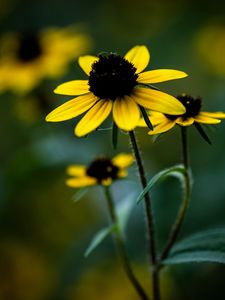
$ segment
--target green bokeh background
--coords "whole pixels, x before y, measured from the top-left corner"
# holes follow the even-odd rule
[[[130,152],[128,137],[123,134],[119,134],[119,145],[117,151],[112,150],[110,132],[106,131],[92,133],[86,138],[78,139],[73,134],[74,120],[62,123],[45,123],[44,116],[62,101],[62,97],[54,95],[52,91],[55,86],[67,80],[86,78],[74,61],[67,75],[56,80],[46,80],[39,87],[48,99],[48,108],[44,107],[37,103],[38,110],[32,122],[25,122],[18,113],[17,108],[19,99],[10,93],[1,94],[0,115],[1,120],[0,133],[1,146],[0,152],[0,300],[82,300],[103,298],[107,300],[115,299],[132,300],[137,298],[122,272],[110,239],[106,240],[89,258],[85,259],[83,254],[93,234],[108,223],[107,213],[104,198],[100,187],[94,187],[79,204],[73,202],[72,198],[75,191],[65,186],[65,169],[68,164],[75,163],[87,164],[95,157],[102,154],[112,156],[121,151]],[[204,110],[225,111],[225,63],[223,58],[225,51],[225,34],[216,35],[218,28],[225,27],[225,9],[220,0],[210,2],[181,0],[177,1],[91,0],[76,1],[68,0],[60,1],[44,0],[0,0],[0,29],[2,34],[8,31],[36,31],[51,26],[66,26],[72,24],[80,24],[92,38],[93,46],[89,53],[94,54],[104,51],[116,51],[123,55],[130,47],[139,44],[146,44],[151,52],[151,68],[171,68],[183,70],[189,74],[189,78],[158,85],[164,90],[175,95],[184,92],[204,98]],[[206,129],[212,141],[211,147],[201,138],[194,128],[189,128],[190,151],[191,163],[194,176],[194,183],[191,203],[183,229],[182,236],[205,229],[225,225],[225,158],[224,154],[225,142],[225,124]],[[193,299],[225,299],[225,266],[204,264],[175,266],[163,271],[163,299],[180,300]],[[137,134],[147,170],[149,178],[157,172],[180,161],[180,144],[179,127],[153,143],[146,129],[138,129]],[[154,191],[153,198],[159,246],[163,245],[179,204],[180,188],[176,181],[170,179]],[[148,285],[148,277],[146,268],[144,215],[140,204],[134,210],[129,221],[127,232],[127,247],[143,282]],[[132,189],[139,189],[136,167],[131,167],[130,172],[131,181],[117,182],[112,187],[116,201],[121,201]],[[215,44],[210,39],[202,44],[202,36],[215,26]],[[24,110],[28,111],[29,103],[24,102]],[[216,49],[219,37],[221,53]]]

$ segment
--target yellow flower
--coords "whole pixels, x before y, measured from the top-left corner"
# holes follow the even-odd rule
[[[146,85],[185,77],[188,75],[182,71],[164,69],[142,72],[147,66],[150,59],[150,55],[148,49],[144,46],[134,46],[124,57],[112,53],[108,55],[101,54],[97,57],[93,56],[81,56],[78,61],[79,65],[88,76],[88,80],[73,80],[60,85],[53,91],[57,94],[73,96],[78,96],[60,106],[54,110],[46,117],[46,121],[53,122],[57,122],[67,120],[75,117],[87,111],[87,112],[74,129],[77,136],[83,136],[96,129],[109,115],[112,110],[113,119],[117,126],[126,131],[132,130],[137,126],[140,119],[140,106],[149,109],[165,113],[176,114],[181,114],[185,112],[184,106],[172,96],[154,89],[146,88]]]
[[[77,32],[76,28],[71,26],[72,27],[60,28],[52,28],[46,29],[38,33],[31,32],[27,33],[9,33],[2,37],[1,45],[0,68],[0,92],[4,92],[6,90],[11,90],[17,93],[27,93],[37,86],[43,78],[55,78],[64,74],[67,70],[69,63],[77,56],[78,56],[88,49],[90,45],[90,40],[85,34]]]
[[[68,167],[67,171],[68,175],[72,176],[72,178],[69,178],[66,182],[67,185],[74,188],[80,188],[94,185],[99,184],[107,186],[111,184],[115,179],[123,178],[127,176],[127,169],[133,162],[133,155],[129,154],[122,153],[117,155],[111,159],[105,157],[101,157],[95,160],[87,167],[83,165],[72,165]]]
[[[180,115],[175,115],[165,114],[157,112],[152,112],[149,117],[154,127],[155,128],[147,133],[151,135],[160,134],[169,130],[173,128],[177,124],[181,126],[188,126],[192,125],[196,123],[209,124],[217,124],[221,122],[220,118],[221,119],[225,118],[225,113],[221,112],[207,112],[201,111],[202,102],[200,98],[194,98],[185,94],[180,95],[176,98],[184,105],[186,109],[186,113]],[[139,126],[146,127],[144,120],[143,119],[139,122]]]

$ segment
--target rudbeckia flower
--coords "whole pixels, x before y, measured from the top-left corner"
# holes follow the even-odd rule
[[[221,112],[209,112],[201,111],[202,101],[199,97],[195,98],[185,94],[180,95],[176,98],[184,105],[186,109],[186,113],[182,114],[175,115],[165,114],[157,112],[152,112],[149,117],[154,127],[155,128],[147,133],[151,135],[160,134],[169,130],[173,128],[176,124],[182,126],[189,126],[197,123],[204,124],[217,124],[221,122],[220,118],[221,119],[225,118],[225,113]],[[146,126],[144,120],[141,120],[139,124],[141,126]]]
[[[68,167],[67,171],[68,175],[73,176],[66,181],[67,185],[74,188],[80,188],[94,185],[99,184],[106,186],[110,185],[114,180],[126,177],[127,175],[127,169],[133,162],[133,155],[129,154],[122,153],[117,155],[111,159],[105,157],[101,157],[93,161],[89,166],[79,165],[72,165]]]
[[[185,110],[184,106],[175,98],[158,90],[147,87],[147,85],[185,77],[188,75],[182,71],[162,69],[142,72],[147,66],[150,60],[150,55],[148,49],[144,46],[135,46],[123,57],[113,53],[106,55],[101,54],[97,57],[93,56],[81,56],[78,61],[79,65],[88,76],[88,80],[73,80],[60,85],[53,91],[57,94],[72,96],[78,96],[60,106],[54,110],[46,117],[46,121],[53,122],[57,122],[67,120],[75,117],[87,111],[83,118],[79,122],[75,128],[75,134],[78,136],[83,136],[96,129],[109,115],[112,110],[113,120],[120,129],[127,131],[131,131],[137,126],[140,118],[140,107],[169,114],[183,114]]]
[[[69,64],[75,57],[80,55],[90,47],[90,40],[88,36],[79,32],[76,28],[71,26],[72,27],[60,28],[50,28],[39,32],[15,33],[8,33],[3,36],[1,40],[0,71],[0,91],[10,90],[19,93],[27,93],[37,86],[43,78],[55,78],[62,75],[67,71]]]

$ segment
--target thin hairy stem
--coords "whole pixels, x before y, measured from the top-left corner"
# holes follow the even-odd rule
[[[121,260],[124,269],[130,281],[140,298],[140,299],[145,300],[149,300],[149,298],[141,285],[134,274],[129,261],[128,257],[126,253],[123,237],[121,230],[118,224],[118,218],[115,209],[114,203],[110,191],[109,187],[105,187],[105,195],[107,200],[108,208],[111,220],[112,223],[116,225],[115,238],[115,242],[118,254]]]
[[[154,223],[153,218],[153,213],[151,201],[149,193],[146,193],[144,197],[145,209],[147,221],[148,236],[149,250],[149,254],[151,265],[152,276],[153,294],[153,299],[156,300],[160,300],[160,291],[159,272],[157,260],[156,246],[155,237]],[[134,131],[130,131],[129,134],[132,148],[136,161],[138,168],[140,180],[142,185],[143,189],[147,186],[147,181],[143,164],[139,149],[137,143]]]

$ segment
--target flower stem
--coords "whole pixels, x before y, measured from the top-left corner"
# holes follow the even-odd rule
[[[147,220],[148,237],[149,247],[149,253],[151,265],[152,274],[153,296],[153,300],[160,300],[160,292],[159,271],[156,251],[155,232],[154,228],[153,215],[152,204],[151,202],[150,195],[146,192],[144,199],[146,216]],[[137,143],[134,131],[130,131],[129,133],[132,149],[136,159],[136,161],[138,168],[140,179],[143,189],[147,186],[147,181],[143,164],[139,149]]]
[[[181,131],[182,153],[182,159],[185,170],[184,171],[185,180],[184,183],[183,200],[182,202],[175,221],[170,233],[169,238],[164,248],[160,257],[160,262],[168,257],[168,255],[178,236],[180,232],[181,228],[183,224],[187,209],[189,205],[190,196],[191,190],[191,185],[190,174],[189,165],[188,148],[187,131],[186,127],[181,127]]]
[[[109,187],[105,187],[105,195],[107,200],[108,208],[111,220],[112,223],[116,225],[115,238],[115,242],[117,249],[118,254],[120,258],[124,269],[131,283],[138,294],[142,300],[149,300],[149,298],[141,285],[137,279],[133,272],[127,256],[123,239],[122,233],[120,227],[118,223],[118,219],[112,197]]]

